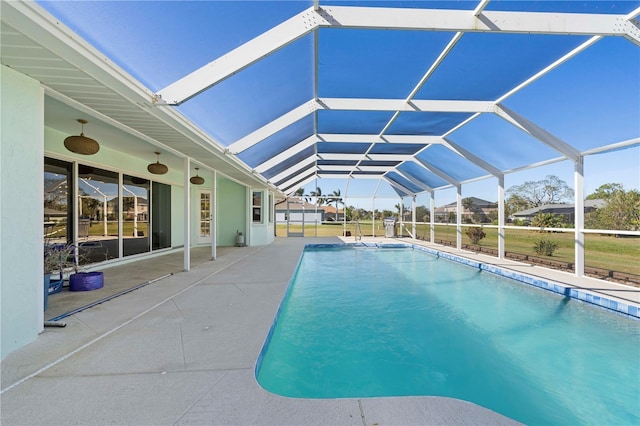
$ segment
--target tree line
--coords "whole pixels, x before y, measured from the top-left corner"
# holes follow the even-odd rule
[[[586,200],[600,199],[604,201],[604,205],[585,215],[585,227],[592,229],[623,230],[640,230],[640,191],[635,189],[625,190],[621,183],[605,183],[587,196]],[[574,192],[565,181],[553,175],[549,175],[539,181],[527,181],[520,185],[515,185],[505,190],[505,214],[507,218],[520,211],[551,204],[566,204],[573,201]],[[399,202],[395,211],[387,209],[373,211],[352,206],[345,206],[346,220],[382,220],[387,217],[398,217],[402,215],[405,221],[411,220],[411,211],[406,205],[401,213]],[[562,215],[547,213],[538,213],[531,222],[531,226],[548,228],[571,227],[573,223],[567,223]],[[318,206],[336,204],[335,220],[338,220],[338,204],[344,205],[339,189],[326,196],[319,187],[306,198],[307,203],[314,200]],[[472,223],[491,222],[497,225],[497,212],[483,213],[474,210],[473,200],[468,197],[462,200],[463,208],[472,213]],[[425,206],[416,206],[416,221],[429,222],[431,211]],[[455,222],[455,213],[449,211],[449,217],[445,217],[444,221]],[[299,188],[294,195],[304,197],[304,188]]]

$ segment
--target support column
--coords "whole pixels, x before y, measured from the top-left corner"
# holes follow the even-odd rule
[[[404,206],[403,199],[401,196],[399,203],[400,216],[399,219],[398,236],[402,234],[403,224],[403,218]]]
[[[372,237],[375,237],[375,222],[376,218],[375,201],[375,197],[372,197]]]
[[[412,230],[413,238],[417,240],[416,227],[416,197],[414,194],[412,197]]]
[[[504,174],[501,174],[498,178],[498,259],[504,259],[505,255],[505,214],[504,191]]]
[[[460,183],[456,187],[457,191],[456,218],[456,248],[461,251],[462,245],[462,225],[461,227],[462,219],[462,187]]]
[[[184,175],[184,245],[183,266],[185,271],[190,271],[190,258],[191,236],[191,197],[190,174],[190,158],[186,157],[184,160],[183,177]]]
[[[435,191],[430,191],[430,242],[433,244],[435,241]]]
[[[212,193],[212,205],[210,206],[212,213],[212,218],[210,226],[210,230],[212,238],[211,245],[211,255],[213,260],[217,260],[217,208],[218,204],[217,199],[217,172],[215,169],[212,174],[213,178]]]
[[[584,245],[585,241],[583,229],[584,231],[584,157],[580,155],[575,163],[574,180],[574,194],[575,200],[574,214],[575,218],[574,222],[575,236],[574,240],[575,262],[575,275],[581,278],[584,274],[584,261],[585,249]]]

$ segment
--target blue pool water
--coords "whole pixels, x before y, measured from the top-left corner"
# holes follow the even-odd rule
[[[588,304],[411,249],[332,248],[306,249],[256,368],[257,381],[267,390],[284,396],[307,398],[333,398],[399,396],[445,396],[470,401],[527,424],[567,424],[640,425],[640,330],[638,321]]]

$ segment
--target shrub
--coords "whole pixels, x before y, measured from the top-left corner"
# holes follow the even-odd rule
[[[553,253],[557,250],[559,246],[550,240],[544,239],[534,242],[534,250],[537,254],[547,256],[553,256]]]
[[[534,227],[547,228],[561,228],[565,226],[565,222],[562,216],[550,213],[538,213],[533,219],[530,225]]]
[[[469,237],[473,244],[478,244],[478,242],[482,239],[486,237],[486,235],[482,228],[478,227],[468,227],[465,232],[468,237]]]

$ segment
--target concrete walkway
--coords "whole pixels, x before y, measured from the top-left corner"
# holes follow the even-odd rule
[[[509,419],[470,403],[447,398],[427,397],[309,400],[286,398],[269,393],[259,386],[254,375],[255,362],[304,245],[310,243],[340,243],[338,238],[309,239],[279,238],[269,246],[226,250],[217,260],[201,263],[189,272],[178,273],[118,298],[66,318],[67,328],[46,328],[35,342],[9,355],[2,363],[1,425],[20,425],[118,424],[125,425],[216,425],[277,425],[492,424],[517,424]],[[123,276],[133,264],[116,267]]]

